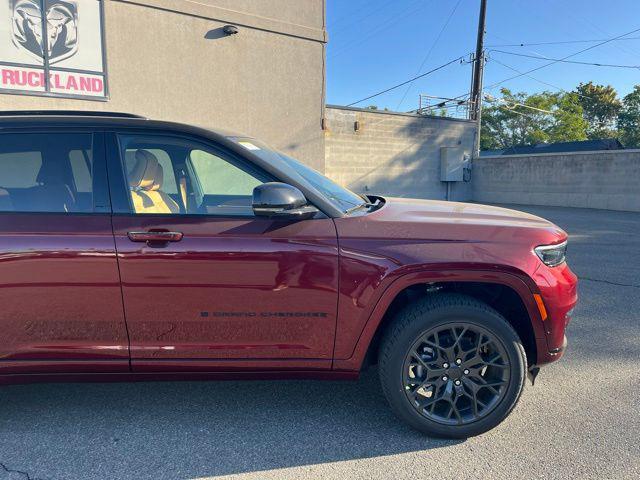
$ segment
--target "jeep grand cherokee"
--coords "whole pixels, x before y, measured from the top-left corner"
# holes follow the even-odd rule
[[[533,379],[540,366],[561,358],[566,344],[564,330],[576,301],[576,278],[565,262],[567,233],[544,219],[516,211],[482,205],[358,195],[255,139],[123,114],[54,112],[3,112],[0,123],[0,383],[47,381],[259,378],[356,379],[363,368],[377,363],[382,389],[396,415],[430,436],[465,437],[481,433],[500,423],[516,405],[528,374]]]

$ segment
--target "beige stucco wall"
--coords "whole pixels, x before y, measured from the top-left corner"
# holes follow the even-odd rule
[[[284,0],[198,0],[197,3],[224,8],[235,11],[247,13],[265,18],[276,19],[279,21],[303,26],[323,30],[324,8],[323,1]]]
[[[142,114],[151,118],[177,121],[237,131],[258,137],[319,169],[324,170],[324,138],[321,128],[324,100],[324,0],[152,0],[105,0],[105,19],[110,98],[108,102],[49,98],[0,94],[0,109],[67,109],[120,111]],[[229,23],[239,25],[240,33],[233,36],[219,36],[220,28]]]
[[[331,106],[326,108],[326,172],[327,176],[359,193],[369,193],[412,198],[445,199],[447,194],[447,184],[440,181],[440,147],[460,147],[468,154],[472,152],[475,129],[475,124],[470,121]],[[469,183],[457,182],[451,185],[450,198],[454,200],[469,200],[472,194]],[[359,130],[354,129],[354,122],[358,122]]]

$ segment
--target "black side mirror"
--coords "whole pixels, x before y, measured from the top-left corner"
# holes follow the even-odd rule
[[[252,206],[255,216],[276,218],[295,219],[307,219],[312,217],[319,211],[314,206],[309,205],[304,195],[298,188],[284,183],[276,182],[268,182],[254,188]]]

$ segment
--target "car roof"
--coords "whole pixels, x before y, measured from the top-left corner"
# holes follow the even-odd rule
[[[221,137],[225,137],[237,134],[219,129],[205,127],[201,127],[169,121],[152,120],[140,115],[119,112],[50,110],[23,110],[19,111],[0,111],[0,128],[14,128],[40,126],[74,126],[81,127],[114,126],[134,128],[165,129],[182,131],[188,133],[206,133]]]

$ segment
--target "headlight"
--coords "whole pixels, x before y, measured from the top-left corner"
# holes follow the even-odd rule
[[[565,262],[566,256],[567,245],[567,241],[560,244],[539,246],[534,249],[535,252],[542,262],[548,266],[553,267],[557,266]]]

